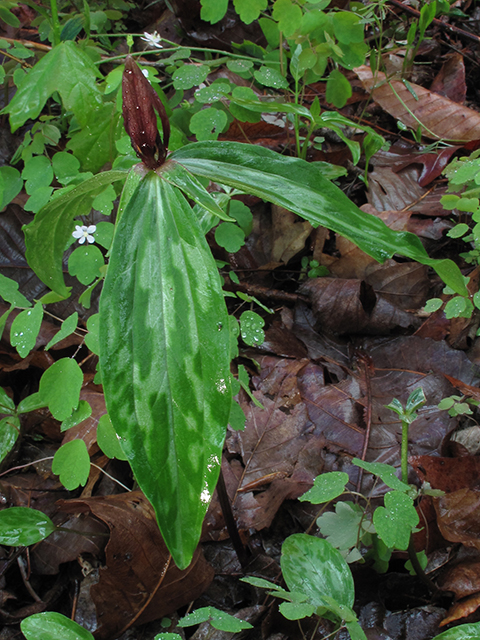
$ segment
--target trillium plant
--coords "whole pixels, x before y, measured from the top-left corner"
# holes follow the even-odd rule
[[[117,170],[103,172],[62,193],[37,213],[33,222],[25,228],[28,263],[58,297],[69,297],[62,270],[63,251],[71,238],[73,225],[90,212],[94,200],[108,185],[123,186],[118,209],[116,226],[100,302],[99,317],[99,365],[108,412],[119,441],[139,485],[153,505],[162,534],[178,568],[188,567],[198,543],[202,524],[219,475],[223,444],[232,406],[231,361],[228,315],[218,270],[192,202],[213,220],[230,220],[203,185],[211,181],[283,206],[317,226],[324,226],[348,238],[380,262],[398,253],[434,268],[450,287],[465,296],[465,282],[452,261],[430,259],[417,237],[409,233],[392,231],[379,219],[360,210],[323,173],[322,163],[310,163],[249,144],[213,141],[192,143],[168,154],[170,126],[162,102],[131,56],[126,59],[123,77],[123,113],[125,126],[140,162],[129,171]],[[78,225],[72,235],[86,246],[94,240],[94,227]],[[154,33],[150,44],[160,46]]]

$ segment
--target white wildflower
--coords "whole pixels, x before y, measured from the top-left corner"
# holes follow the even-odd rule
[[[147,32],[144,32],[144,37],[140,38],[144,41],[147,42],[149,46],[155,47],[160,49],[164,47],[160,44],[162,38],[161,37],[157,32],[158,31],[155,31],[151,34]]]
[[[96,225],[82,226],[76,224],[76,228],[72,235],[75,239],[78,239],[79,244],[84,244],[86,240],[90,244],[95,242],[94,238],[91,234],[95,233],[96,229]]]

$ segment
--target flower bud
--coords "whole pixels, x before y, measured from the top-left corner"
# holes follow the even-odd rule
[[[122,81],[123,113],[125,128],[130,137],[132,145],[138,156],[147,167],[153,170],[162,165],[166,157],[170,131],[170,125],[163,105],[159,97],[132,57],[127,55]],[[163,135],[163,142],[158,130],[155,110],[162,121]]]

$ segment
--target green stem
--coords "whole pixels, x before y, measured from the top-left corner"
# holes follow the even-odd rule
[[[401,478],[404,483],[408,484],[408,436],[409,422],[402,422],[402,429],[401,452]]]
[[[297,157],[301,158],[301,153],[302,153],[300,140],[299,123],[299,119],[298,114],[294,114],[294,125],[295,131],[296,149]],[[299,85],[298,80],[299,79],[295,78],[295,82],[294,99],[295,105],[299,105]]]
[[[58,15],[57,0],[50,0],[52,17],[53,41],[53,45],[54,47],[60,44],[60,25]]]

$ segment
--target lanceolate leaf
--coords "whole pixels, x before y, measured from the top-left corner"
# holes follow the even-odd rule
[[[100,174],[82,183],[70,191],[54,199],[39,211],[32,222],[24,228],[26,243],[26,255],[28,263],[42,281],[51,289],[62,296],[67,297],[70,289],[65,285],[62,266],[63,255],[68,241],[74,229],[73,221],[76,217],[89,214],[95,197],[104,190],[106,185],[125,180],[128,172],[122,171],[109,171]]]
[[[316,226],[322,225],[349,239],[381,263],[397,253],[432,267],[449,286],[461,295],[468,295],[460,270],[451,260],[434,260],[429,257],[417,236],[407,232],[396,232],[387,227],[379,218],[361,211],[339,188],[324,178],[314,166],[300,159],[281,156],[273,151],[256,146],[232,142],[204,142],[185,146],[172,154],[171,158],[181,163],[191,172],[248,192],[293,211]]]
[[[180,192],[151,171],[140,183],[127,205],[116,230],[109,266],[100,302],[100,363],[108,412],[139,484],[154,507],[163,537],[178,567],[185,568],[190,562],[199,539],[202,522],[216,483],[230,405],[228,317],[214,261],[194,214]]]

